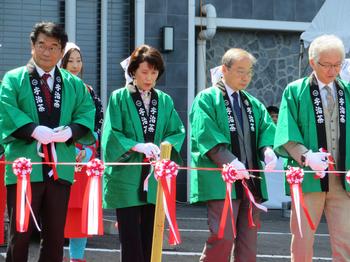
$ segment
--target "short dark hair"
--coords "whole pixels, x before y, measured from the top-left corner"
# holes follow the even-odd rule
[[[52,22],[40,22],[35,24],[31,33],[30,34],[30,38],[32,42],[32,44],[35,44],[40,33],[41,33],[49,37],[52,37],[58,40],[61,46],[62,51],[65,47],[68,41],[68,37],[66,33],[63,28],[59,25]]]
[[[274,113],[278,114],[279,112],[279,108],[275,106],[269,106],[268,105],[267,110],[269,113]]]
[[[67,65],[69,61],[70,56],[73,51],[75,51],[79,52],[81,59],[82,63],[82,67],[80,73],[81,79],[83,75],[83,66],[84,68],[83,62],[83,58],[80,50],[76,48],[72,48],[70,49],[66,52],[62,58],[61,63],[61,68],[66,69],[67,69]]]
[[[128,75],[132,77],[134,76],[135,72],[138,68],[141,63],[146,62],[156,70],[159,72],[157,80],[158,80],[163,73],[164,71],[164,62],[162,56],[159,51],[155,48],[148,45],[141,45],[141,46],[135,49],[131,55],[129,65],[127,71]]]

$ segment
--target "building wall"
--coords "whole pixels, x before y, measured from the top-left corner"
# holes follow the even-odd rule
[[[147,0],[145,3],[146,14],[145,15],[145,43],[155,47],[162,51],[162,26],[174,26],[174,51],[166,53],[162,52],[166,65],[165,72],[156,87],[170,95],[174,101],[175,107],[187,129],[187,86],[188,32],[188,0]],[[183,201],[186,200],[186,172],[180,172],[177,181],[177,198]],[[187,142],[185,141],[181,154],[186,164],[186,152]]]
[[[300,33],[290,32],[266,31],[227,29],[218,28],[217,32],[213,39],[207,42],[207,86],[211,86],[209,69],[221,64],[221,58],[225,51],[232,47],[236,47],[245,49],[253,54],[257,59],[257,63],[254,69],[255,73],[251,83],[247,89],[267,106],[272,105],[279,106],[282,93],[287,84],[299,78],[299,67]],[[277,20],[307,22],[311,22],[324,2],[324,0],[287,0],[283,1],[277,0],[242,0],[226,1],[213,0],[205,2],[215,5],[218,18],[228,18]],[[305,54],[302,61],[301,73],[303,77],[310,72]],[[196,1],[197,11],[199,10],[199,1]],[[303,53],[307,53],[306,49]]]
[[[210,0],[204,1],[196,0],[196,16],[200,16],[199,9],[200,4],[213,4],[216,8],[217,16],[221,18],[230,18],[251,19],[274,20],[291,21],[310,22],[323,4],[325,0],[223,0]]]
[[[263,31],[259,32],[253,31],[218,30],[213,40],[207,42],[207,72],[212,68],[220,64],[223,53],[231,47],[237,47],[245,49],[253,54],[257,59],[257,63],[254,68],[254,75],[251,83],[247,89],[250,93],[259,98],[266,106],[273,105],[279,105],[282,93],[288,82],[298,79],[299,43],[299,34],[295,33],[276,33]],[[210,86],[210,75],[208,72],[207,77],[207,85]],[[303,63],[305,69],[306,62],[304,58]]]

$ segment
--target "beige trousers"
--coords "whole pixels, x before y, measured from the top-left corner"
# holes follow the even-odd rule
[[[324,211],[326,217],[330,238],[333,262],[341,262],[350,261],[350,198],[348,194],[342,187],[340,178],[330,173],[329,178],[329,192],[324,192],[304,193],[304,200],[311,216],[313,222],[317,228]],[[301,224],[303,236],[301,239],[297,222],[294,206],[292,208],[290,228],[292,233],[291,250],[291,261],[300,262],[311,262],[313,255],[313,248],[315,231],[311,230],[302,209],[301,212]]]

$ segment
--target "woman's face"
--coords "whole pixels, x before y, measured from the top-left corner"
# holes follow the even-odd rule
[[[81,72],[82,66],[82,61],[81,56],[79,51],[75,50],[73,51],[72,51],[68,60],[67,66],[66,69],[70,72],[75,75],[77,75]]]
[[[147,91],[148,91],[155,86],[156,81],[158,77],[159,71],[155,69],[146,62],[142,62],[144,63],[140,63],[138,68],[135,72],[135,75],[134,75],[136,82],[137,87],[142,90]]]

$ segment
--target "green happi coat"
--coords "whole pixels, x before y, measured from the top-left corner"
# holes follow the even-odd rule
[[[131,150],[136,144],[144,142],[143,132],[141,122],[135,105],[130,92],[135,87],[129,84],[128,86],[117,90],[112,93],[110,97],[106,113],[102,138],[102,146],[105,162],[115,162],[130,163],[143,161],[144,155]],[[143,205],[150,203],[155,203],[157,186],[156,182],[153,175],[150,176],[148,186],[147,201],[140,200],[138,190],[141,183],[141,165],[127,166],[106,166],[103,181],[103,204],[104,208],[120,208]],[[180,160],[179,153],[185,137],[185,130],[177,112],[174,108],[173,100],[166,94],[159,90],[155,90],[158,95],[158,115],[154,140],[154,144],[160,146],[160,142],[167,141],[172,144],[172,159],[176,161]]]
[[[12,136],[12,133],[22,126],[33,122],[39,125],[39,119],[30,82],[28,71],[26,66],[12,70],[5,74],[0,89],[0,143],[4,146],[6,161],[13,161],[20,157],[30,158],[32,162],[41,162],[42,158],[37,154],[37,140],[29,142],[23,139],[17,139]],[[95,109],[90,95],[83,82],[77,77],[64,70],[59,69],[63,80],[61,107],[61,112],[59,125],[64,126],[73,123],[83,125],[91,130],[79,140],[79,143],[86,144],[92,144],[95,140],[93,134]],[[65,143],[56,143],[57,162],[75,162],[75,148],[74,143],[69,144]],[[57,170],[59,178],[73,183],[74,171],[74,166],[61,165],[57,165]],[[32,165],[31,182],[36,182],[43,181],[42,165]],[[11,165],[6,165],[5,181],[7,185],[16,183],[18,178],[13,174]]]
[[[307,148],[312,150],[314,152],[318,152],[319,150],[315,116],[312,100],[310,93],[310,77],[305,77],[289,84],[284,91],[282,97],[277,126],[274,146],[277,153],[282,156],[288,158],[288,165],[295,166],[299,166],[297,162],[290,157],[284,148],[283,145],[291,141],[302,144]],[[346,110],[346,147],[345,166],[346,170],[350,170],[350,84],[340,79],[337,80],[340,87],[344,90]],[[314,174],[306,173],[302,184],[303,192],[321,192],[321,185],[319,179],[314,179]],[[350,191],[349,184],[345,182],[346,190]],[[286,189],[289,194],[289,185],[286,184]],[[304,167],[305,170],[311,170],[307,167]]]
[[[227,114],[224,99],[223,93],[219,88],[214,86],[207,89],[199,93],[196,97],[193,103],[190,115],[191,129],[191,145],[192,167],[203,167],[218,168],[206,155],[208,151],[218,144],[225,144],[230,151],[232,146]],[[210,200],[219,200],[225,199],[226,187],[222,179],[220,171],[191,170],[191,184],[190,199],[191,203]],[[255,98],[245,91],[241,91],[246,95],[252,106],[255,123],[257,152],[258,153],[262,147],[273,145],[273,140],[275,127],[264,105]],[[260,184],[263,199],[268,199],[266,187],[265,175],[261,173],[262,180]],[[236,193],[234,185],[232,188],[232,198],[236,200]],[[260,161],[258,161],[260,169],[262,169]]]

